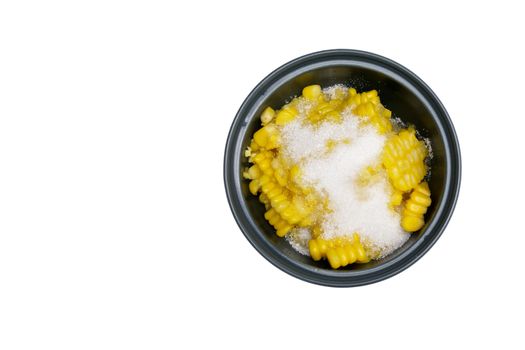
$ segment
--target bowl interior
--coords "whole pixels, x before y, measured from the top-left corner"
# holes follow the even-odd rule
[[[429,184],[432,194],[432,203],[425,217],[426,225],[417,233],[412,234],[406,244],[386,258],[365,264],[355,264],[339,269],[335,273],[351,270],[366,270],[377,266],[393,259],[407,250],[424,234],[429,224],[433,220],[442,201],[446,177],[446,158],[444,142],[441,129],[434,111],[417,89],[393,72],[366,64],[358,62],[352,63],[347,62],[338,64],[312,66],[282,77],[266,87],[263,94],[258,97],[245,121],[241,137],[240,144],[243,150],[248,146],[253,134],[260,126],[259,114],[268,106],[278,109],[294,97],[300,95],[303,87],[312,84],[319,84],[324,87],[336,84],[343,84],[355,87],[359,92],[376,89],[384,106],[392,111],[394,117],[398,117],[408,124],[414,125],[422,136],[430,139],[432,148],[433,156],[430,162],[431,172],[429,179]],[[326,261],[315,262],[311,258],[297,253],[288,243],[285,239],[277,237],[274,230],[264,218],[264,207],[255,196],[251,195],[248,188],[248,181],[242,181],[242,172],[249,164],[243,153],[239,151],[238,173],[241,184],[242,198],[254,222],[267,240],[282,254],[296,262],[315,269],[331,269]]]

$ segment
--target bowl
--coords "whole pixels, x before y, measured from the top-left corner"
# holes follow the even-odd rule
[[[437,241],[451,218],[460,189],[461,166],[460,148],[453,125],[444,107],[432,90],[419,78],[406,68],[391,60],[373,53],[354,50],[338,49],[312,53],[290,61],[271,73],[258,84],[244,101],[233,121],[226,143],[224,158],[224,182],[229,205],[239,227],[253,247],[270,262],[283,271],[302,280],[321,285],[337,287],[348,287],[369,284],[386,279],[406,269],[424,255]],[[405,244],[387,257],[364,264],[355,264],[333,271],[326,261],[316,261],[295,251],[286,240],[277,236],[274,229],[264,218],[264,206],[249,192],[248,183],[242,176],[242,172],[249,164],[243,152],[249,144],[253,134],[260,126],[260,113],[268,106],[277,109],[301,93],[302,88],[311,84],[319,84],[324,87],[336,84],[350,85],[361,91],[374,89],[378,91],[382,103],[393,112],[393,117],[400,117],[404,122],[414,125],[422,136],[430,139],[433,153],[429,183],[432,194],[432,202],[425,217],[426,223],[421,230],[413,234]]]

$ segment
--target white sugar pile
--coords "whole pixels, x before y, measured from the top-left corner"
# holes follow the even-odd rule
[[[301,164],[302,180],[307,185],[311,185],[320,193],[328,197],[330,212],[326,214],[321,225],[323,233],[321,237],[329,239],[334,237],[350,235],[355,232],[359,233],[362,240],[373,252],[379,252],[381,256],[387,255],[402,245],[410,236],[400,227],[400,215],[389,208],[390,197],[392,189],[385,176],[380,176],[370,184],[364,187],[356,185],[356,180],[363,169],[379,162],[386,137],[377,133],[375,127],[359,125],[358,117],[352,114],[349,109],[342,113],[343,119],[342,124],[326,122],[316,128],[303,123],[304,114],[282,128],[282,151],[292,162]],[[304,254],[304,247],[300,247],[305,240],[305,232],[292,231],[291,240],[295,249]],[[326,146],[328,140],[343,141],[335,144],[334,148],[328,153]],[[294,235],[302,238],[294,240]]]
[[[283,145],[282,150],[285,156],[289,158],[292,162],[296,163],[306,158],[318,156],[326,151],[327,142],[331,140],[335,142],[347,140],[352,140],[358,136],[359,130],[358,119],[354,116],[350,116],[348,112],[346,117],[344,118],[342,123],[338,124],[326,122],[316,127],[309,125],[303,125],[303,118],[298,118],[284,126],[282,132]]]

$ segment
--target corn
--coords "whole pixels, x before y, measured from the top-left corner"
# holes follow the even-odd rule
[[[285,170],[281,168],[279,168],[275,170],[274,175],[276,179],[279,184],[280,185],[284,187],[287,186],[288,182],[288,178],[287,174]]]
[[[382,105],[376,90],[365,92],[359,94],[355,89],[351,88],[348,92],[348,98],[346,102],[348,106],[352,107],[353,114],[364,118],[364,122],[374,126],[380,134],[386,134],[392,130],[392,125],[390,121],[391,112]]]
[[[409,199],[404,204],[402,214],[401,224],[404,230],[408,232],[414,232],[420,229],[424,224],[424,215],[431,203],[430,190],[426,182],[422,182],[416,186],[410,195]]]
[[[346,97],[344,90],[340,89],[335,91],[335,98],[328,101],[324,101],[321,97],[323,96],[318,97],[318,102],[310,111],[307,117],[307,119],[311,124],[315,125],[321,122],[326,121],[330,121],[338,123],[342,121],[341,112],[346,106],[344,99],[345,95]]]
[[[398,206],[401,205],[403,198],[403,192],[402,192],[398,190],[394,190],[391,196],[390,205],[393,208]]]
[[[263,126],[266,125],[272,121],[275,115],[275,111],[270,107],[267,107],[262,113],[260,118]]]
[[[382,160],[388,175],[394,187],[399,190],[405,192],[409,191],[415,187],[424,177],[426,173],[426,167],[423,161],[427,155],[427,151],[423,142],[418,140],[415,135],[415,131],[411,129],[409,130],[402,130],[399,134],[392,137],[386,142],[382,156]]]
[[[309,227],[313,225],[314,221],[312,217],[310,216],[305,216],[298,224],[298,226],[303,227]]]
[[[283,237],[284,236],[291,230],[292,226],[292,225],[288,224],[273,208],[266,212],[264,216],[267,221],[277,230],[276,233],[279,237]]]
[[[361,263],[365,263],[370,260],[366,253],[366,252],[360,241],[359,235],[356,232],[351,239],[347,238],[338,238],[327,240],[320,238],[311,239],[308,244],[311,257],[316,261],[326,258],[333,269],[336,269],[356,262]]]
[[[355,93],[356,94],[352,94],[352,92],[349,92],[349,97],[347,103],[350,106],[357,106],[361,104],[361,94]]]
[[[249,184],[249,190],[252,195],[257,195],[258,191],[260,187],[259,181],[256,179],[254,180],[252,180]]]
[[[320,85],[311,85],[306,87],[302,90],[302,94],[306,99],[311,100],[313,101],[318,99],[322,92],[321,87]]]
[[[297,110],[293,107],[288,107],[290,108],[284,108],[280,110],[277,114],[275,122],[278,125],[284,125],[295,119],[298,114]]]
[[[261,147],[268,149],[273,149],[279,147],[279,133],[276,127],[270,124],[265,126],[253,134],[253,140]]]
[[[262,174],[262,173],[258,165],[255,164],[248,169],[247,174],[247,178],[250,179],[255,179],[261,176]]]

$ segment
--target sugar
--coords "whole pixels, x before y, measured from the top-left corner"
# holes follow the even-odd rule
[[[324,88],[323,91],[324,95],[330,99],[334,99],[336,98],[338,93],[342,94],[343,97],[347,97],[348,93],[348,89],[345,85],[339,84],[337,84],[332,86]]]
[[[325,122],[315,127],[303,122],[304,114],[300,112],[299,117],[282,128],[282,150],[285,156],[294,163],[301,163],[302,181],[327,197],[331,211],[324,215],[321,226],[323,232],[322,237],[328,239],[340,236],[348,236],[357,231],[369,250],[381,256],[387,255],[405,243],[409,236],[400,226],[400,215],[389,207],[392,189],[385,174],[380,172],[372,183],[364,187],[356,184],[358,176],[364,168],[378,164],[387,137],[379,134],[373,126],[360,125],[359,118],[352,114],[350,110],[345,110],[342,114],[342,123]],[[293,231],[289,240],[294,248],[302,253],[307,252],[307,230]],[[328,140],[341,141],[331,151],[327,151],[326,145]]]
[[[308,241],[311,239],[311,233],[308,228],[304,228],[298,227],[291,230],[289,234],[285,235],[287,240],[294,249],[298,252],[303,255],[309,255]]]
[[[314,156],[323,153],[326,149],[326,144],[329,140],[338,141],[350,140],[356,136],[359,129],[359,121],[356,116],[349,117],[349,111],[341,124],[331,123],[326,122],[316,127],[309,124],[303,124],[302,118],[298,118],[286,125],[282,130],[283,150],[284,155],[290,159],[293,163],[297,163],[306,158]]]

